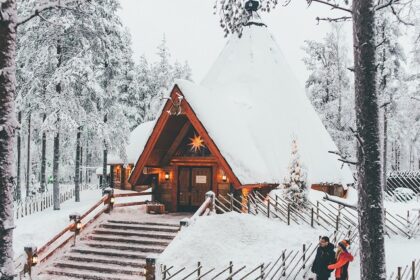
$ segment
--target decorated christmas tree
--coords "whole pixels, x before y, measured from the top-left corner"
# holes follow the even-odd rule
[[[285,189],[284,194],[286,198],[291,202],[293,206],[300,208],[306,206],[308,199],[307,197],[308,193],[307,175],[304,167],[300,160],[298,149],[297,141],[294,139],[292,142],[292,146],[291,161],[289,167],[289,175],[285,179],[285,183],[284,185]]]

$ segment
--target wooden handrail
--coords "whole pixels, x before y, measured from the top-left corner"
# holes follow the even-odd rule
[[[38,254],[39,256],[52,244],[60,238],[74,227],[74,223],[70,223],[61,231],[51,239],[39,249],[38,250]],[[85,218],[87,216],[99,206],[106,200],[107,196],[103,196],[94,206],[89,209],[82,215],[81,216],[81,220]],[[53,251],[53,252],[57,249],[62,246],[66,243],[72,238],[70,237],[56,247]],[[51,256],[51,252],[39,260],[41,262]]]
[[[203,215],[204,211],[210,206],[211,201],[211,197],[207,197],[205,201],[204,202],[194,214],[191,219],[194,220],[198,218],[198,217]]]
[[[140,196],[151,195],[154,193],[150,192],[137,192],[133,193],[116,193],[113,195],[115,198],[122,197],[131,197]]]

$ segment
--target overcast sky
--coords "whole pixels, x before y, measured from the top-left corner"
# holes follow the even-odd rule
[[[165,34],[172,58],[183,62],[187,59],[193,71],[193,79],[199,83],[227,42],[223,32],[219,25],[219,17],[213,14],[214,0],[121,0],[122,8],[120,12],[123,22],[132,33],[133,49],[137,60],[143,53],[148,58],[155,59],[156,48]],[[320,16],[343,15],[342,13],[334,12],[324,6],[314,3],[308,8],[305,0],[292,0],[290,4],[286,7],[279,6],[276,10],[269,14],[261,14],[262,18],[268,26],[300,82],[304,83],[308,75],[302,60],[304,54],[301,48],[305,40],[321,40],[330,29],[329,24],[325,23],[316,24],[315,17]],[[345,24],[348,36],[347,41],[351,44],[351,22]]]

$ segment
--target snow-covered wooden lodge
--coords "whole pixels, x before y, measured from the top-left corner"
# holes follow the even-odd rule
[[[222,52],[206,76],[200,84],[182,80],[177,80],[156,121],[143,123],[133,131],[127,151],[129,165],[125,169],[122,161],[115,157],[110,158],[114,187],[128,189],[140,189],[154,185],[155,199],[166,204],[167,210],[176,211],[198,206],[203,202],[204,194],[209,190],[222,194],[235,190],[246,192],[254,188],[274,188],[287,176],[291,153],[291,145],[293,138],[298,142],[301,161],[306,166],[309,184],[317,188],[329,191],[329,186],[343,186],[354,182],[349,167],[339,162],[337,156],[328,151],[337,151],[337,148],[292,72],[277,44],[265,25],[258,20],[253,19],[244,28],[242,36],[232,35]]]

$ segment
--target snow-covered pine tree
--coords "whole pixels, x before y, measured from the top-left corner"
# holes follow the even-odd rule
[[[298,148],[297,140],[293,139],[291,147],[291,160],[288,169],[289,172],[287,177],[285,178],[284,183],[285,189],[284,194],[286,199],[289,200],[294,207],[299,208],[306,207],[308,200],[308,189],[307,176],[306,171],[303,164],[300,159]]]
[[[351,65],[346,44],[345,32],[342,24],[332,23],[331,29],[322,42],[310,41],[306,41],[303,49],[306,53],[306,57],[303,60],[310,74],[306,82],[307,94],[325,126],[332,137],[343,157],[355,158],[355,141],[350,129],[355,126],[354,101],[353,85],[351,81],[351,73],[348,69]]]

